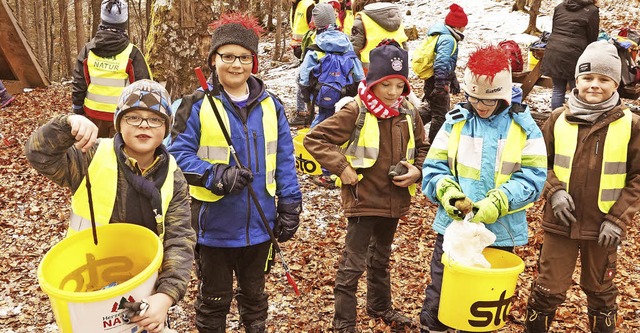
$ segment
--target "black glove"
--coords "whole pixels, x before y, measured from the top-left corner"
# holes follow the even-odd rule
[[[449,94],[450,90],[449,85],[445,85],[443,86],[436,86],[432,91],[430,95],[430,96],[445,95]]]
[[[297,59],[301,60],[302,54],[302,50],[301,45],[295,45],[297,46],[292,46],[293,51],[294,55]]]
[[[298,229],[300,219],[299,216],[302,209],[301,202],[285,204],[278,201],[277,212],[277,217],[274,229],[274,236],[277,238],[278,242],[285,242],[292,238]]]
[[[253,181],[253,177],[252,173],[249,169],[236,166],[232,166],[220,164],[216,166],[213,188],[210,190],[215,194],[221,196],[227,194],[236,194],[243,190],[247,184]]]
[[[307,103],[311,102],[311,87],[300,84],[298,84],[303,100]]]
[[[453,79],[451,82],[450,90],[451,94],[456,95],[460,93],[461,91],[460,84],[458,80],[457,79]]]

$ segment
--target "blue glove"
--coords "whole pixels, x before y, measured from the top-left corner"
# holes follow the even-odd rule
[[[460,200],[464,200],[466,196],[462,191],[459,184],[458,184],[453,180],[446,177],[437,182],[436,189],[436,196],[440,203],[443,207],[446,212],[452,219],[457,220],[461,220],[465,217],[460,210],[455,207],[456,201]]]
[[[508,212],[508,201],[506,195],[502,190],[493,189],[488,192],[486,197],[483,199],[474,203],[474,215],[470,222],[482,222],[486,224],[490,224],[495,223],[498,218],[504,215]]]
[[[598,245],[605,247],[616,247],[621,244],[622,233],[622,229],[612,222],[605,220],[601,225],[600,231],[598,239]]]
[[[302,210],[301,202],[296,203],[284,204],[278,201],[277,210],[278,214],[274,228],[274,236],[277,238],[278,242],[285,242],[292,238],[296,232],[298,228],[300,220],[300,214]]]

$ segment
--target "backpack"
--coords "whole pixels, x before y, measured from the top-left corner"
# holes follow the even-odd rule
[[[498,45],[507,52],[510,57],[511,68],[512,72],[522,72],[524,68],[523,67],[523,59],[521,50],[519,46],[515,41],[511,40],[506,40],[499,43]]]
[[[436,56],[436,52],[435,50],[440,34],[435,34],[433,35],[429,35],[414,52],[412,55],[412,69],[418,76],[420,78],[424,80],[431,78],[434,74],[434,68],[433,68]],[[454,38],[454,48],[451,54],[452,55],[456,52],[457,46],[457,42]]]
[[[313,104],[323,108],[329,108],[333,109],[336,103],[343,97],[349,95],[353,95],[358,83],[354,81],[352,73],[357,56],[354,51],[350,50],[343,53],[336,53],[328,52],[320,59],[318,64],[313,68],[310,74],[311,100]],[[309,49],[315,49],[310,46]]]

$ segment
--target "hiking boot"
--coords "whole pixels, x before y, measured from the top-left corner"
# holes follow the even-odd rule
[[[588,308],[588,313],[589,325],[592,333],[612,333],[616,331],[617,315],[617,311],[615,308],[613,309],[602,311]]]
[[[555,311],[550,312],[546,313],[536,310],[528,306],[526,314],[525,333],[544,333],[548,332],[555,315]]]
[[[247,325],[245,325],[245,332],[248,333],[262,333],[266,332],[266,322],[263,320],[257,320]]]
[[[332,176],[318,175],[320,176],[315,176],[312,178],[312,182],[317,185],[328,189],[337,189],[337,187],[335,184],[335,178],[333,178],[337,176],[331,175]]]
[[[350,327],[349,327],[341,329],[334,329],[334,333],[356,333],[360,332],[355,328],[357,327],[352,326]]]
[[[289,125],[293,127],[301,127],[306,125],[308,116],[306,113],[307,112],[298,112],[295,118],[289,121]]]
[[[15,99],[6,89],[2,89],[0,92],[0,108],[3,108],[7,106],[12,103]]]
[[[383,320],[388,326],[395,328],[404,328],[406,327],[411,328],[415,327],[413,321],[409,318],[392,308],[388,309],[384,311],[375,311],[368,308],[367,311],[368,315],[373,318],[379,318]]]

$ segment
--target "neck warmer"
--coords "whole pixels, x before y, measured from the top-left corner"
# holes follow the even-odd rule
[[[117,157],[118,167],[119,171],[123,172],[125,178],[128,184],[127,188],[125,208],[125,216],[121,216],[126,222],[138,224],[143,226],[158,234],[155,215],[162,215],[162,202],[160,190],[168,174],[169,154],[163,144],[156,149],[156,155],[160,155],[161,160],[152,167],[154,170],[147,170],[149,171],[146,177],[136,174],[131,167],[127,164],[128,158],[124,152],[124,142],[120,133],[117,133],[114,138],[114,144]]]
[[[360,98],[366,107],[368,111],[379,119],[386,119],[398,116],[400,114],[398,109],[404,97],[402,96],[391,105],[389,107],[376,96],[371,92],[370,87],[367,87],[365,80],[362,80],[358,87],[358,93]]]
[[[592,124],[601,116],[614,108],[618,103],[619,99],[619,95],[616,90],[609,99],[596,104],[587,103],[581,100],[578,96],[578,89],[574,88],[568,99],[568,107],[566,111],[566,118],[569,123]]]

